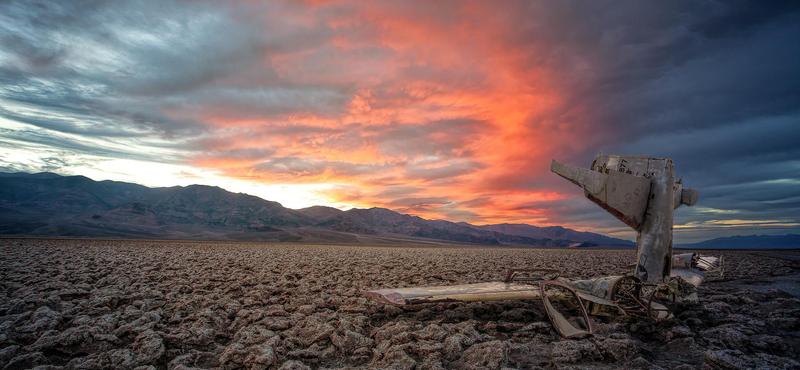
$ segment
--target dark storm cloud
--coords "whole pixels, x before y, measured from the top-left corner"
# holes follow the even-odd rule
[[[800,223],[800,148],[800,2],[719,1],[625,2],[423,2],[328,3],[320,5],[289,1],[239,2],[137,1],[4,1],[0,15],[0,118],[26,124],[0,131],[0,146],[49,149],[40,160],[48,166],[62,166],[51,153],[58,152],[172,163],[217,163],[222,173],[234,165],[247,176],[343,183],[343,199],[374,196],[359,202],[428,209],[455,220],[483,220],[493,216],[533,215],[540,219],[629,235],[614,218],[582,198],[581,190],[546,171],[549,158],[587,167],[599,150],[609,154],[643,154],[673,158],[685,184],[701,191],[699,204],[676,212],[676,223],[698,222],[698,230],[721,220],[752,220],[756,228],[767,228],[770,220]],[[559,193],[559,200],[531,201],[522,194]],[[146,153],[142,148],[173,149],[172,155]],[[783,230],[800,232],[798,227],[786,226]]]
[[[79,117],[85,121],[112,120],[111,127],[152,131],[173,139],[178,135],[198,135],[205,130],[192,112],[214,111],[215,104],[229,110],[252,111],[254,107],[273,114],[314,108],[336,110],[342,103],[341,93],[322,86],[300,87],[279,83],[273,71],[263,63],[265,52],[290,50],[297,44],[305,45],[322,40],[325,29],[318,27],[285,27],[280,31],[266,34],[248,18],[271,10],[269,5],[258,6],[243,4],[233,8],[216,2],[170,2],[154,1],[132,2],[34,2],[9,2],[0,18],[0,43],[5,60],[0,66],[0,81],[4,86],[0,99]],[[249,68],[246,79],[256,83],[249,88],[240,83],[236,87],[214,86],[219,80]],[[107,135],[105,127],[91,133],[93,127],[85,130],[84,134]],[[68,127],[39,126],[69,132]],[[181,117],[171,117],[170,111],[182,113]],[[264,85],[278,85],[267,89]]]
[[[550,15],[542,22],[532,22],[524,35],[533,43],[541,42],[555,47],[544,55],[533,54],[530,64],[562,65],[554,69],[569,98],[563,113],[566,119],[587,111],[591,116],[579,118],[596,127],[593,137],[587,137],[588,151],[572,155],[595,154],[598,148],[615,149],[617,144],[647,136],[748,123],[753,125],[762,117],[792,115],[800,111],[800,74],[797,67],[800,63],[800,15],[798,2],[706,2],[630,2],[613,6],[597,2],[580,6],[571,2],[562,2],[554,6],[543,4],[532,5],[532,12],[542,11]],[[762,148],[767,149],[769,144],[763,143]]]
[[[95,142],[69,137],[57,136],[34,130],[10,130],[0,128],[0,147],[19,148],[34,152],[39,151],[43,153],[55,151],[67,156],[80,155],[137,160],[164,163],[182,163],[182,158],[176,156],[135,151],[129,148],[130,144],[111,141],[103,143],[109,146],[100,146]]]
[[[568,98],[561,118],[586,122],[589,134],[581,143],[586,149],[552,154],[560,160],[586,167],[600,150],[608,154],[643,154],[673,158],[686,185],[700,190],[699,206],[736,212],[725,214],[697,211],[698,207],[676,211],[676,222],[733,218],[800,222],[799,186],[800,168],[800,42],[800,2],[706,2],[630,2],[625,4],[585,3],[531,4],[529,11],[549,14],[542,22],[532,22],[524,34],[528,41],[556,46],[543,54],[532,55],[531,64],[562,65],[555,70]],[[561,200],[548,212],[576,223],[597,222],[598,228],[613,227],[605,216],[585,205]],[[562,179],[536,176],[508,179],[522,189],[558,188]],[[530,123],[534,128],[540,124],[542,117],[532,117]],[[796,233],[800,228],[792,227],[783,230]],[[562,184],[566,193],[570,185]],[[537,209],[546,205],[531,205]]]
[[[5,87],[0,97],[9,103],[69,116],[80,123],[82,135],[117,136],[129,129],[158,132],[166,136],[197,130],[193,124],[171,119],[159,113],[160,107],[152,97],[138,97],[137,93],[154,91],[140,91],[138,85],[161,91],[181,86],[188,88],[193,77],[206,78],[212,74],[201,66],[215,63],[203,60],[206,53],[197,53],[200,49],[214,45],[187,42],[188,46],[177,43],[160,44],[159,36],[176,35],[180,30],[180,20],[167,20],[156,15],[161,11],[188,18],[192,12],[176,6],[137,7],[134,3],[98,2],[11,2],[4,7],[8,10],[0,19],[0,31],[9,36],[0,38],[7,63],[0,64],[0,79]],[[51,118],[44,115],[39,121],[29,117],[22,121],[44,128],[65,132],[75,131],[68,124],[44,123]],[[197,33],[198,40],[208,40],[214,31],[213,27],[208,34]],[[192,54],[200,62],[192,63],[189,59]],[[167,63],[165,54],[177,60]],[[191,72],[199,68],[202,72]]]
[[[800,114],[788,114],[775,117],[754,117],[749,121],[683,132],[646,135],[630,143],[619,145],[620,151],[626,153],[641,153],[647,150],[655,155],[670,156],[675,160],[677,175],[683,176],[685,186],[700,190],[700,200],[696,208],[682,209],[676,213],[676,223],[683,224],[694,221],[706,221],[724,219],[763,220],[781,220],[796,223],[800,220],[800,153],[798,128],[800,124]],[[718,213],[702,211],[697,208],[708,208],[727,211],[730,213]],[[790,227],[787,232],[796,232],[800,227]]]
[[[140,133],[125,130],[119,127],[113,122],[103,122],[95,117],[86,117],[78,115],[60,115],[56,116],[40,114],[20,114],[0,107],[0,116],[13,121],[25,123],[42,128],[63,133],[77,134],[84,136],[127,137],[138,136]],[[92,122],[92,127],[80,126],[75,123],[86,123],[87,121]]]

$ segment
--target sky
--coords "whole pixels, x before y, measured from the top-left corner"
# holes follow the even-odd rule
[[[548,171],[552,159],[588,168],[597,153],[671,157],[685,186],[699,190],[699,203],[675,211],[676,244],[732,235],[800,233],[800,2],[760,1],[373,1],[0,1],[0,171],[51,172],[159,186],[205,184],[256,195],[291,208],[325,205],[340,208],[382,207],[427,218],[484,224],[525,223],[541,226],[559,225],[633,240],[635,232],[583,197],[582,190]]]

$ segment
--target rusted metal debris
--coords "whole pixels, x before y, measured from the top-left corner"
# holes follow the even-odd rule
[[[676,181],[672,159],[641,156],[598,155],[588,170],[554,161],[550,170],[582,188],[586,197],[638,232],[636,261],[631,275],[609,276],[592,279],[564,279],[558,269],[509,269],[504,281],[450,286],[417,287],[366,291],[365,295],[396,305],[407,305],[442,302],[478,302],[519,299],[541,299],[556,331],[565,338],[584,336],[593,334],[589,315],[616,320],[631,320],[635,319],[664,320],[673,317],[665,303],[672,302],[698,302],[697,289],[709,274],[722,275],[722,259],[714,256],[701,256],[695,253],[672,254],[673,211],[682,204],[692,206],[698,199],[698,191],[683,188],[682,179]],[[555,302],[578,313],[570,320],[556,308]]]
[[[582,301],[579,295],[573,288],[566,284],[558,281],[547,280],[539,282],[540,291],[542,292],[542,298],[546,312],[550,320],[557,332],[565,338],[579,337],[593,334],[593,330],[589,319],[587,310]],[[579,308],[581,314],[580,319],[583,327],[579,327],[578,325],[574,325],[553,305],[552,300],[559,299],[563,301],[569,301],[571,297],[577,303],[576,308]],[[553,287],[562,288],[568,292],[566,294],[560,293],[552,294],[548,292],[548,287]]]

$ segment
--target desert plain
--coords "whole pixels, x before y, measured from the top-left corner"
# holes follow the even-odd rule
[[[700,304],[673,304],[674,318],[661,322],[609,322],[592,318],[596,335],[581,339],[561,339],[550,325],[540,301],[514,301],[481,303],[441,303],[399,308],[364,297],[363,290],[405,286],[459,284],[501,280],[507,268],[561,268],[565,277],[585,278],[626,273],[636,251],[475,247],[363,246],[97,240],[0,239],[0,369],[80,369],[304,369],[347,368],[444,369],[615,369],[696,369],[800,369],[800,262],[746,251],[709,251],[715,255],[724,255],[725,276],[712,279],[700,289]]]

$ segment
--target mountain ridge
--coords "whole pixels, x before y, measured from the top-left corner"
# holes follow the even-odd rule
[[[696,243],[675,245],[675,248],[682,249],[795,249],[800,248],[800,235],[796,234],[787,234],[785,235],[751,235],[743,236],[739,235],[727,237],[723,237],[711,239]]]
[[[367,244],[471,244],[544,247],[635,247],[634,242],[589,232],[578,231],[558,226],[542,227],[517,223],[480,225],[442,220],[430,220],[384,208],[354,208],[346,211],[326,206],[314,206],[296,210],[283,207],[280,203],[243,193],[234,193],[215,186],[195,185],[152,188],[137,184],[107,180],[96,181],[84,176],[63,176],[51,173],[0,173],[0,235],[176,239],[309,242]]]
[[[62,176],[50,173],[0,173],[0,234],[10,235],[66,236],[222,240],[244,240],[367,243],[418,243],[425,244],[452,243],[552,247],[584,247],[599,246],[598,240],[614,242],[606,245],[629,247],[634,243],[589,233],[584,234],[571,230],[575,235],[592,236],[575,239],[542,237],[528,230],[524,235],[505,233],[465,223],[456,223],[444,220],[429,220],[379,207],[364,209],[356,208],[345,211],[325,206],[315,206],[297,210],[285,208],[280,203],[243,193],[234,193],[215,186],[197,185],[151,188],[137,184],[113,181],[96,181],[84,176]]]

